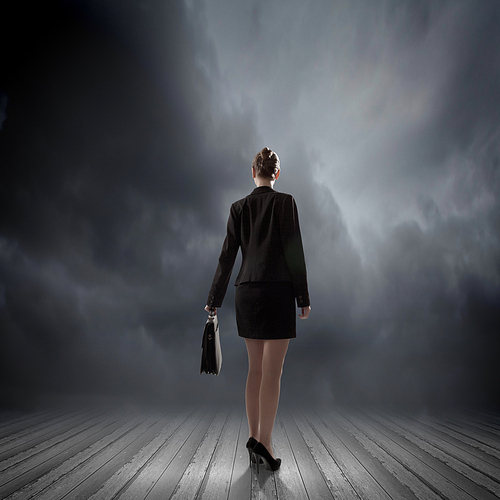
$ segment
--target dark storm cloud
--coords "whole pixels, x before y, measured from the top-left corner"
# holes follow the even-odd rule
[[[498,371],[490,354],[498,349],[498,342],[479,318],[482,313],[466,304],[485,301],[489,324],[498,324],[499,249],[498,231],[499,155],[499,111],[500,65],[498,51],[500,10],[497,2],[485,2],[479,10],[474,2],[388,2],[347,4],[339,2],[233,3],[205,3],[221,67],[227,69],[233,93],[255,101],[261,134],[271,139],[282,160],[283,172],[278,188],[294,193],[298,201],[310,277],[313,312],[297,341],[301,348],[290,349],[285,373],[294,389],[294,398],[315,392],[324,399],[381,402],[400,402],[423,405],[455,401],[498,402]],[[228,35],[236,41],[233,45],[223,42]],[[264,74],[254,69],[263,67],[273,68]],[[227,26],[224,36],[218,35],[221,26]]]
[[[119,3],[54,2],[28,11],[19,7],[3,8],[15,28],[9,38],[4,34],[7,70],[1,85],[3,129],[0,139],[0,160],[4,177],[1,185],[2,367],[2,392],[5,399],[30,399],[32,393],[59,391],[133,393],[170,400],[186,390],[176,379],[179,352],[189,343],[187,367],[196,373],[199,355],[188,333],[196,327],[196,347],[204,316],[202,308],[223,233],[226,207],[219,207],[213,184],[228,188],[240,178],[237,170],[229,167],[242,162],[237,137],[250,139],[255,133],[246,115],[232,113],[230,126],[224,114],[211,112],[211,103],[215,97],[210,77],[199,62],[211,67],[210,44],[194,33],[197,17],[189,15],[182,2]],[[206,128],[228,140],[208,147]]]
[[[250,162],[256,151],[267,144],[279,153],[283,171],[276,189],[294,194],[299,208],[313,310],[309,320],[298,323],[298,337],[290,346],[284,375],[283,398],[357,402],[402,402],[422,405],[447,402],[498,403],[498,345],[500,261],[499,82],[500,10],[496,2],[440,2],[360,2],[358,8],[335,2],[133,2],[63,1],[32,8],[1,7],[15,29],[2,35],[4,77],[0,82],[0,160],[3,178],[0,187],[0,334],[1,388],[3,401],[35,401],[46,393],[115,395],[162,402],[205,397],[241,400],[244,383],[245,350],[235,331],[232,284],[220,313],[224,355],[223,373],[216,379],[198,376],[203,307],[222,243],[230,203],[251,191]]]

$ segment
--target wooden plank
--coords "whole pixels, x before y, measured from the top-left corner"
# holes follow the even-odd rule
[[[381,411],[309,410],[304,414],[298,409],[280,411],[277,416],[273,438],[275,452],[284,461],[279,471],[271,473],[262,467],[259,475],[249,465],[245,445],[248,437],[247,424],[243,409],[199,409],[172,410],[169,415],[135,414],[101,414],[92,411],[53,411],[27,415],[11,414],[5,419],[3,429],[12,429],[12,434],[3,436],[0,451],[0,497],[12,499],[89,500],[164,500],[168,498],[190,498],[242,500],[274,498],[278,500],[342,498],[348,500],[370,499],[469,500],[490,500],[500,497],[500,439],[496,434],[497,414],[466,409],[438,414],[412,414]]]
[[[385,429],[375,426],[364,416],[361,419],[359,411],[355,413],[343,411],[339,411],[340,415],[351,422],[360,429],[367,435],[380,447],[393,457],[416,476],[418,480],[426,484],[439,496],[451,499],[458,499],[463,498],[468,500],[472,497],[457,489],[455,485],[438,473],[424,461],[420,460],[409,451],[406,444],[403,439],[391,439],[391,436],[386,433]]]
[[[439,418],[440,421],[449,428],[474,440],[480,443],[487,445],[498,452],[500,451],[500,441],[497,434],[492,432],[484,431],[477,429],[473,429],[469,427],[465,428],[464,425],[452,417],[447,417],[445,418]]]
[[[60,413],[53,418],[48,420],[46,419],[33,425],[20,429],[5,436],[0,439],[0,449],[2,453],[9,449],[10,449],[20,442],[25,440],[31,436],[36,436],[45,432],[47,428],[53,427],[59,423],[73,417],[78,416],[79,412],[77,412],[70,414]]]
[[[282,500],[307,498],[306,488],[296,460],[281,416],[281,412],[278,412],[273,431],[273,449],[278,457],[283,461],[280,468],[275,474],[275,478],[277,494],[277,498]],[[261,471],[268,473],[262,466]]]
[[[366,449],[357,441],[358,433],[353,435],[347,432],[328,412],[324,411],[321,415],[324,421],[328,426],[342,442],[344,445],[382,489],[390,498],[401,500],[415,500],[415,496],[409,488],[396,479],[397,478],[388,472],[384,465],[373,456],[368,453]]]
[[[448,466],[461,475],[469,479],[474,483],[486,489],[495,495],[500,495],[500,484],[493,478],[498,474],[499,470],[494,467],[489,467],[487,463],[482,463],[474,457],[469,456],[462,450],[451,445],[440,439],[421,432],[418,428],[413,427],[406,421],[402,421],[395,416],[390,418],[370,412],[367,412],[370,416],[385,426],[419,447],[419,448]],[[489,477],[485,470],[489,470],[491,474]]]
[[[0,445],[0,472],[9,458],[19,455],[23,452],[38,447],[43,446],[52,439],[59,439],[62,434],[75,428],[82,422],[89,421],[95,414],[95,412],[79,413],[66,415],[44,424],[39,428],[32,428],[31,432],[23,431],[12,436],[12,439],[5,443]]]
[[[418,418],[410,415],[410,416],[405,417],[412,422],[413,427],[420,429],[421,432],[430,437],[433,436],[441,440],[451,446],[463,451],[465,453],[481,461],[480,463],[486,463],[500,470],[500,460],[481,450],[466,443],[462,440],[455,437],[440,430],[438,426],[433,426],[425,423]],[[453,455],[453,451],[449,452]]]
[[[66,413],[62,410],[53,410],[44,412],[37,413],[23,417],[20,417],[9,422],[0,428],[0,438],[2,443],[9,440],[14,435],[19,432],[25,431],[29,432],[32,427],[49,422],[61,415]]]
[[[494,500],[494,495],[472,482],[421,449],[416,445],[381,424],[365,413],[354,416],[351,412],[348,417],[359,426],[369,427],[371,432],[379,445],[383,447],[399,460],[436,491],[446,497],[456,500],[470,500],[471,498],[485,500]]]
[[[53,408],[30,412],[15,410],[10,411],[0,410],[0,431],[3,431],[4,427],[9,425],[16,424],[32,419],[34,417],[39,417],[43,415],[51,414],[55,412],[60,412],[61,408],[57,409]]]
[[[493,457],[445,434],[429,427],[415,420],[401,417],[391,414],[380,414],[381,417],[407,431],[441,451],[449,456],[466,464],[474,470],[496,481],[500,476],[500,460]],[[397,428],[393,429],[398,432]]]
[[[0,495],[8,495],[21,488],[28,488],[30,483],[60,466],[65,460],[86,448],[127,422],[128,418],[117,421],[115,417],[109,417],[105,419],[98,417],[76,429],[74,435],[66,435],[66,438],[47,447],[39,452],[35,449],[33,453],[26,452],[19,454],[22,456],[10,459],[13,463],[10,467],[3,471],[0,480]]]
[[[458,426],[465,428],[468,432],[472,430],[476,434],[480,436],[485,437],[494,441],[497,449],[500,449],[500,433],[497,428],[490,425],[486,425],[482,423],[476,419],[473,419],[453,413],[453,414],[448,415],[446,419],[451,422],[452,422]]]
[[[332,500],[333,496],[311,452],[297,426],[292,416],[292,412],[287,410],[282,410],[280,413],[294,458],[296,462],[306,490],[308,498],[316,500]]]
[[[332,412],[332,416],[342,427],[355,436],[362,446],[384,466],[398,481],[407,486],[419,500],[442,500],[442,496],[438,494],[425,483],[420,480],[414,473],[376,443],[369,434],[365,432],[337,412]]]
[[[462,428],[453,428],[447,423],[433,416],[418,416],[419,421],[427,425],[453,437],[458,440],[471,446],[497,459],[500,459],[500,451],[486,443],[481,442],[465,433]]]
[[[308,413],[306,416],[312,426],[321,437],[330,454],[334,455],[337,463],[342,472],[352,485],[359,497],[363,499],[372,500],[386,500],[391,498],[373,476],[369,473],[358,459],[327,424],[323,418],[316,414]]]
[[[69,498],[73,500],[85,500],[90,496],[110,477],[146,445],[164,428],[169,420],[169,416],[160,414],[146,418],[134,431],[129,433],[117,442],[110,445],[101,453],[91,459],[81,468],[65,478],[64,485],[65,492],[60,498]],[[46,500],[58,500],[54,495],[50,495]],[[42,496],[40,500],[44,500]]]
[[[246,447],[246,443],[248,440],[248,425],[245,412],[242,410],[242,417],[240,423],[239,433],[231,483],[229,491],[228,500],[250,500],[251,494],[252,477],[250,468],[248,453]]]
[[[179,425],[172,434],[163,444],[158,450],[137,472],[126,485],[125,484],[118,494],[119,500],[135,500],[144,499],[157,482],[168,466],[199,424],[203,417],[207,413],[206,410],[198,408],[190,413]]]
[[[294,420],[301,434],[325,480],[326,483],[334,498],[340,498],[344,500],[359,500],[359,496],[351,483],[343,473],[334,457],[336,455],[334,451],[330,452],[326,445],[322,435],[313,428],[302,412],[295,410],[293,413]]]
[[[117,497],[128,488],[148,463],[159,459],[159,456],[168,441],[175,433],[179,431],[179,427],[193,414],[193,409],[185,410],[177,412],[159,434],[138,452],[129,463],[118,469],[94,494],[89,497],[89,500],[97,500],[108,499]]]
[[[50,491],[60,491],[60,480],[75,471],[78,467],[87,463],[96,455],[100,454],[109,446],[111,446],[125,436],[132,430],[139,426],[144,419],[144,415],[129,416],[119,419],[112,415],[110,415],[109,419],[111,426],[100,429],[96,432],[95,428],[89,429],[86,438],[66,451],[65,459],[59,465],[52,467],[41,477],[35,481],[26,484],[22,481],[17,487],[13,489],[12,499],[24,500],[32,497],[41,498],[41,495],[46,495],[50,497]],[[54,456],[51,460],[59,460],[59,456]],[[117,425],[112,424],[117,420]]]
[[[251,500],[265,500],[277,498],[276,475],[267,471],[259,469],[259,474],[256,473],[256,467],[254,464],[251,469],[251,482],[252,486],[251,493]]]
[[[230,412],[220,436],[216,443],[213,443],[216,447],[199,491],[198,496],[204,500],[215,500],[228,499],[235,459],[239,432],[242,416],[241,409],[237,409],[233,408]]]
[[[196,450],[192,450],[194,453],[190,462],[171,496],[171,500],[185,500],[189,498],[196,498],[201,485],[215,451],[215,446],[220,436],[228,415],[228,409],[222,409],[215,417],[202,441]]]
[[[101,423],[106,421],[103,416],[99,416],[73,429],[33,448],[20,453],[17,455],[5,460],[1,465],[2,474],[0,478],[0,491],[5,492],[4,488],[7,483],[16,479],[24,485],[39,477],[66,458],[69,453],[74,454],[76,450],[80,451],[85,444],[84,440],[89,438],[88,431],[92,428],[96,428],[96,433],[100,425],[108,426],[115,422],[115,420],[109,420],[106,425]],[[92,438],[96,439],[96,435]]]
[[[487,422],[495,424],[498,428],[500,425],[500,413],[497,411],[492,411],[483,409],[473,408],[463,408],[462,410],[467,413],[473,415],[474,417]]]
[[[214,417],[215,411],[211,408],[198,410],[189,417],[172,437],[154,460],[149,462],[124,492],[119,496],[120,500],[141,500],[145,498],[149,500],[163,500],[170,497],[183,474],[199,444],[205,435]]]
[[[492,428],[500,432],[500,418],[496,415],[486,412],[471,408],[461,408],[459,412],[460,415],[465,415],[475,421]]]

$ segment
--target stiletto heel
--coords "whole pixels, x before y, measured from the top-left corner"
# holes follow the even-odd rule
[[[253,453],[253,448],[258,442],[257,440],[252,437],[251,436],[247,442],[246,447],[248,451],[249,455],[249,467],[251,467],[252,463],[256,463],[256,459]]]
[[[260,460],[262,460],[266,469],[268,470],[275,471],[279,469],[281,464],[281,459],[274,459],[262,443],[258,442],[253,448],[253,454],[255,455],[257,466],[257,473],[259,473],[259,464]]]

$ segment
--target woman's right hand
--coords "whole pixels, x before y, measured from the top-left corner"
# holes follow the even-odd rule
[[[218,314],[217,313],[217,308],[211,307],[207,305],[206,305],[204,309],[205,309],[205,311],[209,312],[214,311],[214,315]]]
[[[310,313],[312,307],[308,306],[307,307],[301,308],[302,314],[299,314],[299,318],[302,319],[307,319]]]

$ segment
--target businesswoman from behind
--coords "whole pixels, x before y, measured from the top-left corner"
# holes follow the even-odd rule
[[[296,316],[295,301],[300,312],[299,318],[306,319],[310,312],[306,270],[296,204],[291,195],[275,191],[273,187],[280,174],[280,162],[277,154],[268,148],[263,148],[254,158],[252,164],[252,175],[256,188],[246,197],[232,204],[227,225],[227,232],[205,309],[209,311],[221,307],[238,250],[242,250],[242,265],[235,282],[236,287],[235,304],[238,335],[245,339],[248,354],[249,366],[245,395],[247,416],[249,428],[249,439],[246,446],[249,452],[250,462],[263,463],[268,470],[278,470],[282,461],[274,457],[271,439],[279,398],[282,369],[290,338],[296,338]]]

